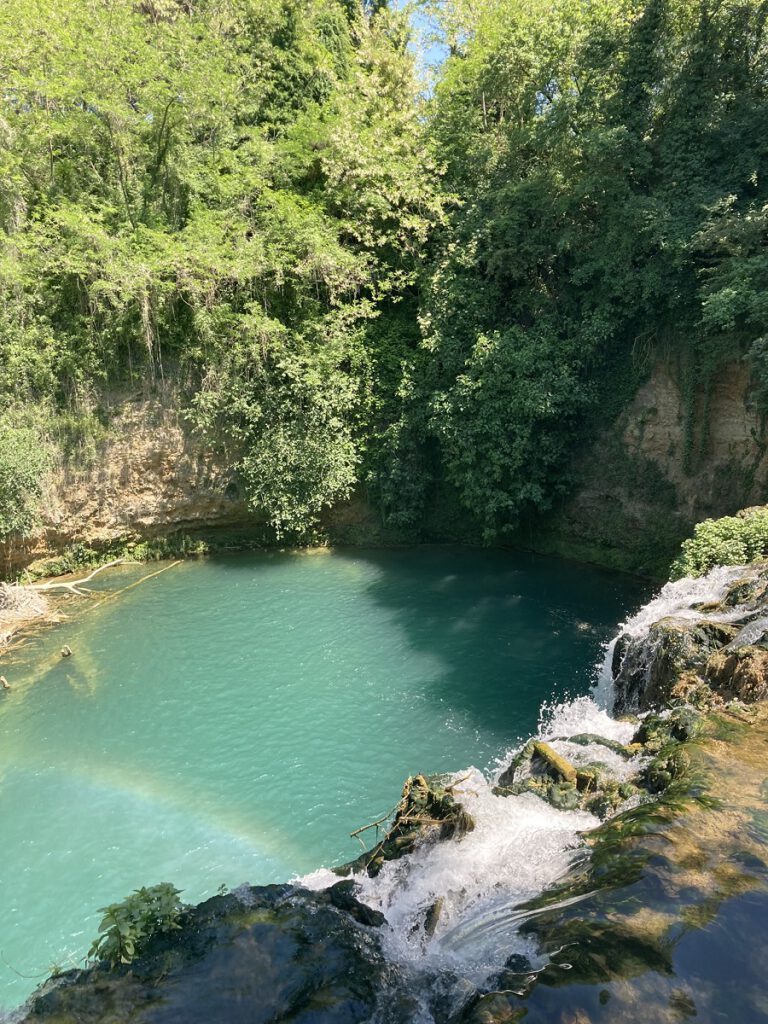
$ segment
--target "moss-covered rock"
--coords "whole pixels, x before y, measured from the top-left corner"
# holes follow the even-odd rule
[[[513,1006],[505,992],[494,992],[480,996],[466,1012],[461,1017],[462,1024],[513,1024],[524,1019],[527,1011],[519,1006]]]
[[[629,644],[615,679],[615,711],[621,712],[635,708],[644,709],[661,706],[681,696],[680,686],[689,690],[704,669],[710,656],[733,640],[739,628],[731,624],[712,620],[691,621],[686,619],[664,618],[653,624],[647,634]]]
[[[392,822],[380,842],[350,863],[334,869],[337,874],[344,875],[364,871],[371,877],[376,877],[386,861],[394,860],[412,852],[418,844],[427,840],[434,841],[458,838],[475,828],[474,819],[442,784],[436,778],[428,779],[422,774],[407,779]]]
[[[615,740],[592,733],[584,733],[567,737],[567,742],[582,746],[588,746],[593,745],[602,746],[624,758],[629,759],[636,755],[637,750],[628,745],[623,744]]]
[[[128,967],[109,970],[101,965],[84,971],[70,971],[32,996],[23,1024],[48,1021],[52,1024],[169,1024],[275,1024],[308,1020],[347,1024],[370,1019],[389,974],[375,931],[361,926],[338,903],[339,892],[312,893],[288,885],[240,889],[237,895],[217,896],[187,911],[177,932],[153,940],[145,954]],[[415,1009],[403,1004],[404,1020]]]
[[[648,765],[641,776],[648,791],[655,794],[665,791],[676,781],[682,779],[690,768],[690,761],[685,751],[681,745],[670,745],[662,750]]]
[[[706,680],[715,691],[724,696],[750,702],[768,699],[768,651],[762,646],[750,644],[734,649],[719,650],[709,657],[704,672]]]
[[[672,741],[686,742],[692,740],[700,731],[705,720],[703,715],[695,709],[683,704],[662,714],[650,714],[642,721],[632,739],[632,747],[641,749],[648,754],[655,754]]]

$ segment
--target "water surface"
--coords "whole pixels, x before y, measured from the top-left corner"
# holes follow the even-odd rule
[[[55,962],[66,966],[86,951],[98,922],[97,908],[144,884],[173,880],[191,903],[215,892],[219,886],[278,881],[356,856],[360,848],[349,832],[388,811],[397,801],[405,774],[489,766],[518,739],[535,730],[541,701],[587,692],[602,644],[646,594],[635,580],[582,566],[507,552],[440,548],[305,555],[267,554],[186,562],[50,631],[4,669],[15,689],[0,698],[0,819],[3,828],[0,880],[0,1007],[18,1004]],[[151,570],[124,567],[102,585],[121,586]],[[66,660],[57,654],[65,642],[75,653]]]

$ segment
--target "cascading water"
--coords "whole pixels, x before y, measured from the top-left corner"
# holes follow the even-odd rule
[[[382,942],[389,957],[407,971],[415,971],[438,987],[453,986],[454,997],[489,978],[515,954],[521,954],[535,970],[542,960],[531,943],[519,934],[519,926],[530,913],[519,908],[563,876],[584,853],[580,834],[600,824],[597,818],[587,811],[559,811],[534,794],[496,795],[493,791],[495,781],[521,747],[503,756],[492,779],[472,767],[456,774],[451,779],[453,793],[475,820],[476,828],[459,840],[423,844],[412,855],[385,864],[378,876],[356,875],[359,899],[384,913],[387,921]],[[542,709],[537,737],[577,766],[599,761],[616,780],[626,779],[640,768],[639,756],[628,760],[599,743],[572,743],[569,738],[588,734],[623,744],[629,743],[636,728],[633,723],[610,717],[615,648],[621,636],[640,641],[655,622],[666,617],[701,620],[708,617],[707,604],[718,603],[735,580],[746,575],[742,566],[715,569],[705,577],[669,583],[621,627],[607,646],[602,664],[597,666],[594,695]],[[322,869],[300,880],[308,888],[323,888],[339,880],[336,875]],[[432,1021],[426,997],[423,1021]],[[744,614],[743,608],[733,608],[732,619]]]
[[[707,610],[707,605],[718,603],[732,584],[738,579],[749,575],[742,566],[719,566],[700,578],[687,577],[666,584],[654,598],[646,604],[633,616],[620,626],[618,631],[606,648],[605,656],[598,672],[595,696],[600,705],[609,709],[613,707],[614,693],[613,681],[623,657],[618,649],[618,644],[645,638],[654,623],[666,618],[674,618],[680,620],[705,620],[716,617],[719,621],[735,620],[744,614],[744,609],[736,605],[729,613],[719,609],[716,614]],[[653,650],[647,650],[645,657],[647,670],[653,655]]]
[[[444,988],[449,982],[458,997],[463,987],[480,985],[516,953],[536,967],[540,960],[533,945],[519,934],[519,926],[528,914],[518,908],[562,877],[583,854],[579,835],[599,825],[597,817],[583,810],[558,811],[532,793],[504,796],[493,794],[495,780],[517,750],[512,750],[500,759],[498,769],[490,780],[474,767],[455,774],[451,779],[453,795],[475,819],[475,829],[458,841],[426,843],[409,857],[386,863],[376,878],[357,874],[358,899],[383,912],[387,920],[383,936],[384,950],[393,962]],[[615,721],[588,696],[543,709],[538,736],[576,765],[600,761],[619,779],[632,771],[625,760],[599,744],[571,744],[567,737],[590,734],[627,744],[635,729],[631,723]],[[324,888],[339,880],[331,871],[321,870],[304,877],[300,883],[310,888]],[[432,1020],[425,1005],[423,1021]]]

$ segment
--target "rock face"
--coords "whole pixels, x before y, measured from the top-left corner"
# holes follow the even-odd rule
[[[42,523],[37,533],[22,544],[17,543],[0,550],[5,565],[23,566],[36,558],[52,555],[71,544],[80,543],[97,547],[128,539],[145,539],[202,527],[238,527],[255,523],[238,488],[231,460],[196,436],[178,412],[178,399],[137,396],[116,402],[104,437],[87,458],[72,459],[53,470],[46,481],[41,510]]]
[[[645,635],[637,638],[621,637],[616,646],[612,666],[615,690],[614,710],[619,713],[662,706],[674,700],[687,700],[695,704],[708,704],[735,699],[752,702],[768,698],[768,568],[761,567],[734,581],[718,603],[700,606],[702,619],[664,618],[653,624]]]
[[[344,898],[332,890],[316,894],[284,885],[239,890],[237,895],[217,896],[188,911],[178,932],[156,938],[146,953],[129,967],[68,972],[31,998],[23,1024],[46,1020],[62,1024],[186,1024],[276,1024],[289,1021],[298,1024],[354,1024],[370,1018],[391,971],[382,957],[376,931],[360,925],[354,918],[369,910],[348,894]]]
[[[261,518],[248,505],[236,472],[237,451],[214,447],[194,431],[180,413],[181,399],[171,392],[166,397],[126,396],[114,401],[105,434],[86,458],[72,458],[52,471],[46,480],[40,508],[41,526],[31,537],[0,544],[0,571],[10,573],[38,560],[50,557],[75,544],[98,548],[128,541],[152,540],[178,534],[227,532],[267,540],[272,536]],[[360,497],[328,512],[328,529],[343,542],[367,542],[377,539],[381,528],[380,520]]]
[[[681,368],[659,359],[635,397],[592,447],[579,453],[570,469],[577,487],[543,523],[537,523],[519,539],[537,549],[663,577],[683,538],[689,535],[695,523],[709,517],[716,518],[763,501],[768,485],[768,454],[760,412],[751,400],[749,370],[740,362],[723,367],[713,382],[709,395],[700,394],[689,408],[686,401]]]

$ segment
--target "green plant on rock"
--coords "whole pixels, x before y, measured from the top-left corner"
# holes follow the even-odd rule
[[[716,566],[745,564],[768,556],[768,506],[743,511],[735,516],[727,516],[716,520],[708,519],[698,524],[694,530],[694,535],[683,543],[680,554],[671,567],[670,579],[677,579],[687,576],[702,576]]]
[[[179,898],[180,892],[170,883],[161,883],[153,886],[137,889],[123,901],[100,909],[104,916],[99,926],[99,934],[90,947],[88,954],[89,959],[108,963],[112,968],[122,964],[129,964],[144,950],[151,939],[156,935],[178,929],[183,906]]]

